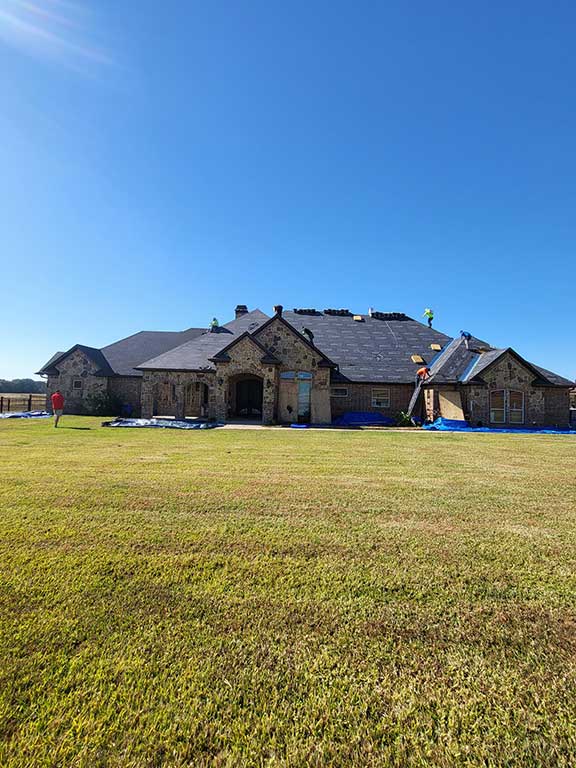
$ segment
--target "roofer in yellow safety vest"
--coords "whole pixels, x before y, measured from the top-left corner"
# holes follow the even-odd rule
[[[423,317],[427,317],[428,323],[429,328],[432,328],[432,322],[434,318],[434,313],[432,309],[430,308],[426,308],[423,314]]]

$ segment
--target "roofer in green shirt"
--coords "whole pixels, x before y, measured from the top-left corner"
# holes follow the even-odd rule
[[[434,313],[432,309],[430,308],[426,308],[423,314],[423,317],[427,317],[428,321],[428,327],[432,329],[432,322],[434,318]]]

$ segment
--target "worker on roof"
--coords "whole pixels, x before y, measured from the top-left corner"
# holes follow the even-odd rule
[[[219,322],[216,317],[213,317],[213,318],[210,324],[210,329],[217,329],[219,326]]]
[[[426,379],[430,377],[430,368],[427,366],[423,366],[417,370],[416,375],[416,379],[417,383],[425,381]]]
[[[462,330],[460,332],[461,338],[465,340],[466,349],[469,349],[470,342],[472,338],[472,334],[466,331]]]
[[[423,314],[423,317],[427,317],[428,323],[429,328],[432,328],[432,322],[434,318],[434,313],[432,309],[430,308],[426,308]]]

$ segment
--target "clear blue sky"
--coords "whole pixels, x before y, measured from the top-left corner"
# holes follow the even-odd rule
[[[44,0],[0,0],[0,134],[1,232],[0,377],[29,376],[54,352],[78,342],[99,347],[141,329],[171,330],[228,320],[237,302],[270,311],[271,305],[393,309],[419,317],[427,305],[435,308],[438,329],[454,335],[464,328],[498,346],[512,346],[534,362],[575,378],[574,297],[576,286],[576,6],[573,1],[431,2],[252,1]]]

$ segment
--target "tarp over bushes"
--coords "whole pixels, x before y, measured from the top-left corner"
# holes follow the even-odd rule
[[[470,432],[493,433],[499,433],[542,434],[571,434],[576,436],[576,431],[572,430],[563,430],[551,428],[523,428],[475,427],[469,426],[468,422],[459,420],[452,420],[440,417],[432,423],[423,425],[423,429],[434,431],[447,431]]]
[[[379,413],[369,412],[354,412],[350,411],[345,413],[333,421],[333,426],[349,427],[372,426],[394,426],[397,422],[391,417],[385,416]]]

